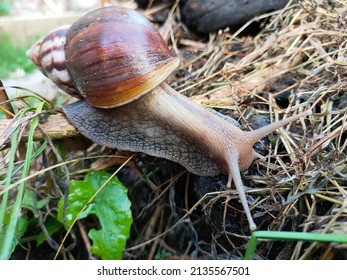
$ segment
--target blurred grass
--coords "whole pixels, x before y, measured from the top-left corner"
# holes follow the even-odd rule
[[[26,73],[29,73],[35,69],[35,66],[31,62],[26,56],[26,52],[32,44],[33,40],[20,47],[14,47],[8,35],[1,34],[0,37],[0,78],[6,78],[17,71],[22,70]]]
[[[7,2],[3,1],[4,2],[0,2],[0,16],[6,16],[10,15],[11,11],[11,4]]]

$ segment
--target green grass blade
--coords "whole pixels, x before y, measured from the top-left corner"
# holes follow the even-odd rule
[[[296,232],[287,232],[283,231],[279,232],[271,231],[257,231],[253,232],[249,241],[244,258],[246,260],[252,260],[255,252],[258,238],[265,239],[287,241],[285,240],[294,241],[300,241],[321,242],[330,242],[343,243],[347,243],[347,235],[338,234],[320,233]]]
[[[6,228],[6,231],[2,246],[2,250],[0,253],[0,260],[9,259],[15,244],[13,244],[15,238],[17,225],[20,214],[22,200],[24,195],[25,187],[25,180],[19,186],[15,202],[12,210],[10,222]],[[30,168],[30,164],[32,159],[33,148],[34,142],[33,136],[36,128],[39,123],[39,118],[37,117],[32,120],[29,132],[25,162],[23,167],[22,178],[24,178],[28,176]],[[37,106],[36,113],[41,111],[45,103],[41,103]]]
[[[11,140],[11,148],[10,155],[7,172],[7,175],[5,179],[5,184],[4,182],[5,190],[11,183],[12,175],[14,167],[15,157],[16,152],[17,148],[17,141],[19,133],[18,129],[13,134]],[[9,191],[6,191],[3,195],[1,204],[0,213],[0,236],[3,236],[4,223],[4,219],[7,207],[9,195]],[[2,248],[4,244],[0,243],[0,248]]]

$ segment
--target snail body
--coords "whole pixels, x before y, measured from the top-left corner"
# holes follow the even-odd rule
[[[218,115],[196,104],[178,93],[163,81],[178,67],[179,61],[176,55],[171,52],[158,32],[145,17],[133,10],[113,7],[107,7],[90,12],[72,25],[55,30],[37,42],[26,54],[36,64],[41,71],[62,89],[83,100],[64,106],[62,109],[68,119],[83,135],[99,144],[114,148],[144,153],[177,162],[193,173],[200,176],[214,176],[225,173],[229,176],[227,187],[231,187],[233,181],[245,211],[251,230],[255,230],[256,226],[252,218],[243,187],[240,172],[246,170],[258,155],[253,149],[254,143],[271,132],[306,115],[307,113],[298,114],[253,131],[244,131]]]

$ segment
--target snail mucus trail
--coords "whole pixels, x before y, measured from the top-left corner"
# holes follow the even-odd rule
[[[230,188],[233,180],[246,214],[251,230],[255,230],[256,226],[250,212],[241,178],[240,172],[246,170],[258,155],[253,149],[253,145],[264,136],[285,125],[307,115],[306,112],[290,117],[253,131],[243,131],[239,128],[217,114],[200,106],[179,94],[163,81],[179,66],[179,59],[169,49],[164,40],[149,20],[134,10],[114,7],[106,7],[92,11],[81,18],[70,27],[66,26],[56,29],[40,40],[27,52],[28,56],[44,74],[66,92],[81,99],[62,108],[69,121],[86,137],[99,144],[118,149],[144,153],[177,162],[193,173],[200,176],[216,176],[222,174],[228,175],[227,187]]]

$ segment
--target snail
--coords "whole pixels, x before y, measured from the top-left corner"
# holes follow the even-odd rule
[[[253,131],[243,131],[224,116],[200,106],[177,92],[163,81],[179,66],[179,59],[168,47],[162,37],[149,20],[134,10],[115,7],[105,7],[90,12],[78,20],[71,26],[64,26],[56,29],[40,40],[28,51],[27,55],[39,69],[59,87],[71,95],[78,97],[82,100],[63,106],[62,110],[67,118],[81,134],[99,144],[114,148],[136,152],[142,152],[153,156],[167,159],[179,163],[189,171],[200,176],[214,176],[222,174],[228,175],[227,188],[230,188],[232,180],[237,190],[251,229],[256,229],[247,201],[240,173],[246,170],[259,155],[252,148],[257,141],[273,131],[302,117],[306,116],[307,112],[295,115]]]

